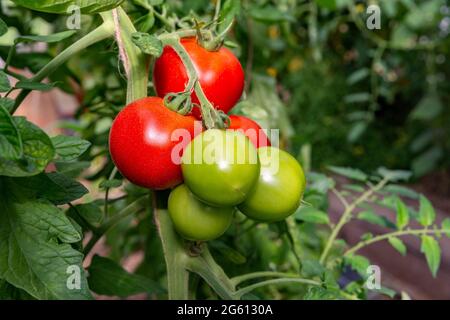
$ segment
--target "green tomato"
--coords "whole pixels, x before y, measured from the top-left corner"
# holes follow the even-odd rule
[[[170,193],[168,201],[168,211],[175,229],[180,235],[186,239],[196,241],[205,241],[217,238],[223,234],[229,227],[231,223],[235,209],[231,207],[212,207],[202,202],[195,197],[186,185],[182,184],[177,187]]]
[[[237,131],[228,131],[216,129],[212,129],[204,132],[191,141],[184,151],[182,158],[182,171],[185,183],[194,194],[201,200],[214,206],[234,206],[244,201],[258,179],[260,166],[256,149],[249,139],[243,134]]]
[[[258,153],[261,165],[261,169],[259,179],[255,187],[245,201],[238,207],[240,211],[250,218],[260,221],[267,222],[281,221],[295,212],[299,206],[306,186],[306,179],[302,168],[295,158],[285,151],[272,147],[264,147],[258,149]]]

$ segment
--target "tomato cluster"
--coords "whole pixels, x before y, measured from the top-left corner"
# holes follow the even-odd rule
[[[155,190],[172,189],[168,201],[168,210],[176,230],[184,238],[195,241],[213,240],[223,234],[230,225],[236,210],[257,221],[269,222],[280,221],[294,213],[299,206],[306,183],[303,171],[299,163],[288,153],[272,146],[267,136],[256,122],[243,116],[230,115],[227,129],[197,129],[196,120],[201,118],[200,108],[193,109],[190,115],[182,115],[166,107],[162,98],[166,95],[184,91],[189,79],[182,61],[171,47],[166,47],[162,55],[155,63],[153,78],[158,97],[149,97],[138,100],[128,105],[118,114],[111,128],[109,144],[111,156],[121,174],[135,184]],[[204,94],[214,107],[226,113],[230,111],[242,95],[244,84],[244,74],[238,59],[227,48],[221,48],[217,51],[208,51],[200,46],[193,38],[180,40],[195,67]],[[199,103],[193,91],[192,102]]]

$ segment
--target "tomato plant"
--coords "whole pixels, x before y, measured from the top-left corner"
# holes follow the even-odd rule
[[[442,81],[448,68],[445,22],[447,7],[440,1],[378,1],[383,9],[383,31],[365,29],[366,10],[362,1],[193,1],[107,0],[103,1],[11,0],[0,7],[0,299],[74,299],[146,297],[150,299],[330,299],[407,298],[402,282],[383,277],[375,290],[367,284],[372,266],[369,248],[385,241],[389,249],[381,248],[394,265],[394,252],[424,256],[423,265],[432,271],[426,286],[446,285],[443,248],[450,235],[450,223],[422,193],[402,185],[413,173],[381,167],[376,159],[389,159],[388,164],[399,164],[398,153],[408,159],[403,132],[419,134],[412,149],[423,154],[413,166],[421,173],[445,161],[446,143],[438,138],[447,132],[448,81]],[[256,138],[244,130],[261,127],[280,130],[280,139],[270,141],[265,134]],[[386,122],[386,118],[411,125],[405,132]],[[342,232],[356,225],[361,237]],[[199,135],[189,142],[196,133],[196,119],[201,119]],[[384,133],[373,139],[376,125]],[[433,123],[426,131],[416,124]],[[337,161],[347,167],[329,166]],[[408,104],[424,95],[420,103]],[[370,162],[364,169],[352,168]],[[414,267],[421,267],[414,256]]]
[[[119,171],[129,180],[137,185],[153,189],[165,189],[173,187],[182,182],[181,166],[174,161],[174,155],[181,156],[183,149],[194,136],[194,123],[195,119],[191,116],[184,116],[170,110],[165,107],[161,98],[153,97],[148,97],[136,101],[125,107],[117,116],[112,125],[110,134],[109,143],[111,156]],[[173,139],[172,135],[176,129],[184,129],[190,136],[177,140]],[[178,154],[173,153],[178,146]]]

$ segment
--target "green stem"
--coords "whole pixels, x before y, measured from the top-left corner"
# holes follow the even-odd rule
[[[41,81],[52,73],[60,66],[66,62],[69,58],[88,47],[113,35],[114,29],[113,22],[108,20],[103,22],[100,26],[70,46],[60,53],[54,58],[35,75],[28,81],[39,82]],[[11,112],[14,113],[23,101],[32,90],[23,89],[19,95],[16,99],[15,104]]]
[[[258,288],[269,285],[287,283],[299,283],[309,285],[319,286],[323,285],[320,282],[308,279],[298,278],[282,278],[278,279],[273,279],[260,282],[253,284],[238,290],[235,294],[234,294],[236,298],[240,298],[244,295]]]
[[[356,252],[362,248],[371,244],[388,239],[388,238],[397,236],[416,235],[431,234],[435,234],[448,233],[450,230],[442,229],[409,229],[407,230],[402,230],[389,233],[377,236],[373,238],[359,243],[345,252],[344,257],[350,255]]]
[[[352,203],[349,205],[345,206],[345,210],[339,221],[335,227],[334,227],[330,236],[328,239],[323,252],[322,253],[319,261],[323,264],[324,263],[331,248],[339,233],[342,228],[350,219],[354,209],[360,204],[368,199],[371,195],[384,187],[388,181],[388,179],[383,179],[376,185],[365,192]]]
[[[108,218],[108,214],[109,196],[109,192],[110,188],[109,187],[105,189],[104,206],[104,212],[103,216],[104,218]],[[118,171],[117,167],[114,167],[108,178],[108,181],[112,180],[114,178]]]
[[[297,278],[299,274],[278,272],[266,271],[261,271],[259,272],[249,273],[231,278],[231,282],[236,286],[243,282],[257,278],[269,277],[286,278]]]

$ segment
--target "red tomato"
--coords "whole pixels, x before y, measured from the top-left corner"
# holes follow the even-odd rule
[[[216,51],[209,51],[201,47],[197,42],[195,38],[182,38],[181,42],[191,58],[197,72],[201,86],[207,98],[215,107],[227,113],[231,110],[241,97],[244,86],[244,73],[241,65],[239,61],[229,49],[223,47]],[[164,97],[167,93],[183,92],[189,80],[184,65],[176,52],[171,47],[166,46],[161,57],[156,60],[153,75],[153,80],[158,97]],[[198,119],[201,115],[200,110],[194,107],[193,113]],[[195,104],[199,102],[194,92],[191,99]]]
[[[267,136],[260,126],[254,121],[244,116],[236,115],[230,115],[230,125],[228,129],[235,130],[241,130],[250,140],[256,148],[262,147],[271,146],[271,143]]]
[[[175,161],[172,152],[180,156],[184,148],[195,135],[195,120],[194,116],[183,116],[166,108],[161,97],[148,97],[136,101],[125,107],[117,116],[112,125],[109,140],[109,145],[111,156],[115,164],[124,177],[137,185],[152,189],[165,189],[173,187],[183,182],[180,164]],[[185,134],[172,139],[172,134],[175,129],[186,129],[178,132]]]

